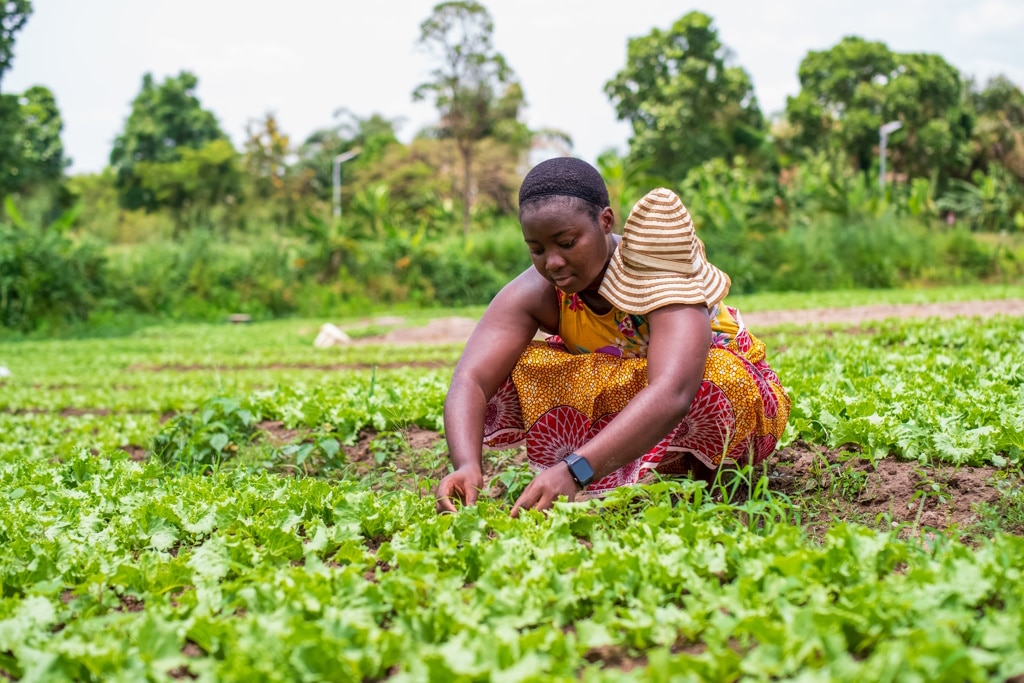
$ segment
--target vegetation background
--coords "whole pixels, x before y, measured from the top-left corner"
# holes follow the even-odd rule
[[[272,112],[253,117],[239,150],[197,95],[199,74],[184,71],[161,80],[146,73],[103,172],[70,175],[61,136],[64,123],[57,102],[45,84],[8,94],[1,80],[13,61],[16,37],[33,13],[30,0],[0,4],[0,335],[71,334],[82,328],[125,328],[153,319],[212,320],[244,312],[258,319],[291,315],[338,316],[381,305],[418,307],[486,303],[511,276],[529,265],[516,220],[516,188],[532,162],[574,150],[568,131],[530,128],[525,122],[526,85],[494,44],[494,22],[486,7],[474,1],[442,2],[423,18],[416,47],[432,71],[408,96],[434,106],[437,120],[406,143],[395,135],[399,119],[381,112],[362,117],[345,108],[304,140],[291,139]],[[799,66],[800,90],[773,119],[762,112],[748,72],[734,60],[711,15],[694,11],[629,41],[626,62],[606,80],[604,92],[632,133],[626,153],[610,149],[597,159],[621,219],[640,195],[658,184],[681,194],[714,261],[732,276],[736,293],[1020,281],[1024,268],[1024,92],[1004,75],[980,83],[936,54],[898,53],[883,43],[849,35],[828,49],[808,52]],[[879,174],[881,125],[901,123],[887,139],[884,177]]]

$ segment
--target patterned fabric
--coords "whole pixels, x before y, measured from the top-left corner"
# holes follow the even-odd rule
[[[615,309],[604,315],[593,313],[578,296],[558,292],[560,307],[559,335],[531,343],[520,357],[512,373],[486,407],[484,444],[493,448],[511,448],[525,443],[530,464],[539,470],[551,467],[599,433],[647,383],[646,351],[650,333],[647,317],[627,314]],[[765,359],[765,345],[747,331],[736,308],[717,306],[709,312],[713,338],[701,386],[689,410],[678,426],[643,456],[590,485],[579,497],[601,495],[616,487],[652,479],[655,473],[676,474],[688,471],[688,458],[696,458],[708,467],[717,468],[724,459],[757,464],[773,452],[789,418],[790,399]]]

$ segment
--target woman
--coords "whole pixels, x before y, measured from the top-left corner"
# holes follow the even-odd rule
[[[571,499],[602,494],[615,487],[649,480],[657,474],[678,474],[702,467],[717,468],[724,459],[758,463],[773,451],[788,419],[790,400],[764,358],[764,345],[747,333],[737,311],[720,305],[730,286],[730,278],[706,261],[703,247],[679,198],[666,189],[653,190],[633,208],[621,238],[613,232],[614,220],[605,183],[596,169],[579,159],[559,158],[540,163],[525,177],[519,194],[521,227],[534,264],[497,294],[472,334],[457,365],[445,404],[446,438],[455,470],[438,483],[437,511],[455,511],[454,500],[472,505],[484,484],[481,471],[482,444],[503,449],[526,441],[528,459],[538,472],[514,504],[513,517],[523,508],[548,509],[561,495]],[[532,341],[539,329],[553,336],[546,341]]]

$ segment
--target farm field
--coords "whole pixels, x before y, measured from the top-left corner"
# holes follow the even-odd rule
[[[846,322],[751,324],[794,400],[784,446],[762,469],[724,475],[713,487],[683,479],[618,492],[607,499],[509,519],[509,499],[529,480],[521,452],[488,453],[489,493],[480,505],[454,515],[436,516],[431,488],[448,467],[441,427],[442,400],[461,346],[457,339],[394,345],[379,342],[388,325],[350,320],[355,345],[326,349],[311,346],[320,321],[155,326],[121,337],[0,342],[0,363],[12,372],[0,383],[0,677],[15,680],[603,681],[792,680],[1013,680],[1024,675],[1024,499],[1021,485],[1024,436],[1024,316],[1006,313],[1021,288],[992,288],[958,300],[992,300],[983,317],[858,319]],[[922,304],[944,297],[882,299],[822,297],[819,307]],[[786,296],[734,302],[753,320],[766,311],[785,309]]]

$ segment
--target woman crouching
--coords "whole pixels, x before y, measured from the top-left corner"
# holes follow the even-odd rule
[[[537,473],[513,505],[513,517],[523,508],[547,509],[562,495],[571,500],[604,494],[615,487],[648,481],[658,476],[717,469],[724,460],[756,464],[773,452],[790,413],[790,399],[766,361],[764,344],[748,333],[737,310],[723,304],[731,280],[709,262],[686,209],[674,192],[655,189],[634,205],[621,236],[616,235],[606,185],[596,169],[579,159],[557,158],[538,164],[524,179],[519,195],[521,228],[534,265],[500,290],[475,328],[455,369],[444,410],[445,431],[454,471],[440,481],[436,493],[438,511],[455,511],[454,500],[473,505],[484,484],[481,465],[482,447],[509,448],[525,443],[529,462]],[[538,329],[553,336],[534,342]]]

